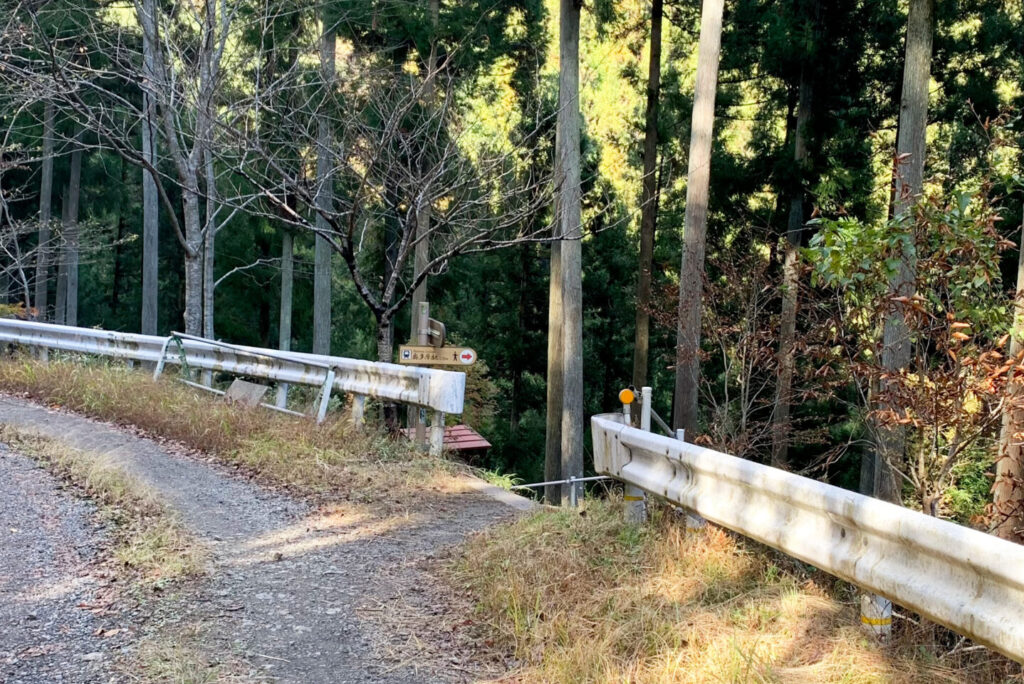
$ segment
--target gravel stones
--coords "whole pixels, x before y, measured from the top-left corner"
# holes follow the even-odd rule
[[[322,511],[258,486],[204,460],[121,429],[9,397],[0,397],[0,422],[37,430],[81,449],[107,454],[133,475],[156,489],[181,515],[187,527],[207,545],[212,557],[205,580],[163,601],[159,613],[173,613],[173,621],[202,626],[204,650],[246,664],[251,679],[282,682],[387,683],[470,681],[476,677],[472,657],[451,626],[466,622],[465,615],[450,615],[444,588],[432,574],[430,560],[463,540],[468,534],[511,516],[514,509],[472,490],[438,494],[436,504],[406,515],[383,517],[364,507],[344,505]],[[59,548],[91,548],[103,541],[87,534],[88,506],[61,495],[62,503],[25,502],[15,508],[48,510],[50,524],[60,528],[67,519],[81,522],[50,542],[39,541],[41,560],[26,571],[11,554],[0,554],[0,577],[45,571]],[[103,681],[109,651],[96,647],[96,638],[79,646],[57,633],[43,641],[42,630],[11,645],[0,635],[0,655],[21,648],[56,643],[74,660],[61,660],[64,681]],[[0,510],[0,525],[38,530],[40,513],[8,512],[6,503]],[[75,634],[91,634],[98,628],[92,615],[78,615],[85,623],[72,627]],[[43,615],[37,603],[12,618],[25,622],[30,611]],[[73,557],[61,578],[79,572]],[[4,479],[3,491],[25,489]],[[92,587],[87,583],[78,588],[84,598]],[[34,469],[22,459],[18,468]],[[59,681],[27,678],[19,681]]]

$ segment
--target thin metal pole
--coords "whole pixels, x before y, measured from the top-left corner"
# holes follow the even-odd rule
[[[571,480],[578,483],[597,481],[612,480],[616,478],[608,476],[589,476],[591,477],[574,478],[559,480],[547,481],[527,484],[517,485],[510,487],[511,490],[535,488],[553,485],[560,485],[569,483]]]
[[[671,437],[675,434],[663,419],[659,415],[656,411],[654,411],[652,406],[651,412],[654,422],[661,428],[665,435]]]
[[[649,432],[651,431],[652,403],[652,387],[645,386],[641,388],[641,406],[640,429]]]

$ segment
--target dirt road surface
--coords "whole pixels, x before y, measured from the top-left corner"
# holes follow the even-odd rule
[[[212,555],[206,578],[166,601],[158,612],[160,625],[140,624],[123,632],[136,635],[179,627],[200,635],[204,650],[236,663],[232,672],[242,680],[287,682],[384,683],[471,681],[479,675],[479,664],[467,650],[446,592],[433,575],[430,560],[475,531],[514,515],[513,508],[471,489],[452,493],[424,511],[383,518],[357,506],[315,511],[301,501],[264,489],[214,464],[117,427],[9,397],[0,397],[0,422],[45,434],[80,449],[107,454],[131,474],[158,490]],[[103,585],[103,578],[90,575],[90,563],[103,542],[103,531],[93,526],[89,504],[72,497],[27,458],[4,449],[0,455],[0,623],[11,627],[0,632],[0,675],[14,682],[90,682],[121,681],[108,664],[121,652],[132,653],[133,640],[95,636],[117,626],[83,608]]]

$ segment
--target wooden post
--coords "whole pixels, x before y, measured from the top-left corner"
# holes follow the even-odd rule
[[[429,302],[424,301],[419,303],[418,311],[414,333],[417,344],[426,345],[430,343],[429,334],[429,329],[430,307]],[[411,407],[414,414],[413,427],[414,425],[414,438],[417,445],[425,445],[426,437],[425,410],[419,407]],[[433,443],[430,450],[433,451]],[[443,436],[443,425],[442,427],[442,438]],[[437,417],[435,414],[435,421]]]

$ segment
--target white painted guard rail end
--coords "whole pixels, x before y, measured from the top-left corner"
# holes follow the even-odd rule
[[[1020,662],[1024,662],[1024,547],[959,525],[797,475],[624,425],[620,413],[592,417],[595,467],[598,473],[611,475],[691,510],[711,521],[777,549],[861,587],[888,598]]]

